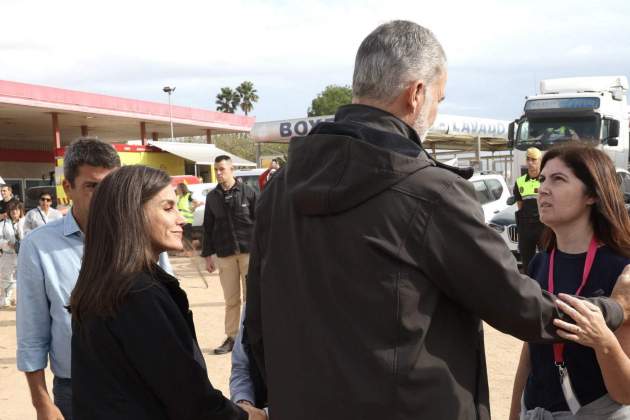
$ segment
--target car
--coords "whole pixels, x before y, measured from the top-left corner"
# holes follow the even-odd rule
[[[187,186],[191,194],[194,201],[201,203],[193,212],[192,235],[193,239],[200,239],[202,236],[202,230],[205,208],[206,195],[215,188],[219,184],[215,183],[201,183],[199,184],[192,184]]]
[[[198,184],[191,184],[187,185],[189,191],[190,191],[193,200],[201,203],[205,203],[206,197],[209,192],[215,188],[219,184],[215,183],[200,183]]]
[[[52,200],[51,206],[61,211],[65,214],[65,212],[58,208],[56,188],[55,186],[34,186],[36,187],[31,187],[26,191],[24,203],[26,213],[39,205],[39,198],[43,193],[47,193],[51,196]]]
[[[234,171],[234,177],[240,180],[251,188],[255,190],[259,195],[260,189],[258,181],[260,176],[268,169],[264,168],[253,168],[255,169],[237,170]]]
[[[518,264],[521,265],[521,259],[518,247],[518,232],[516,224],[516,218],[515,213],[518,208],[516,204],[512,204],[493,216],[487,225],[499,233],[514,256]]]
[[[473,184],[476,196],[482,207],[486,224],[497,214],[508,206],[507,201],[511,194],[508,186],[504,178],[501,174],[490,172],[482,172],[473,174],[469,181]]]

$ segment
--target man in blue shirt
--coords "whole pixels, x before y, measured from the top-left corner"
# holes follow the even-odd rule
[[[87,224],[91,197],[98,183],[111,172],[120,166],[120,160],[113,146],[92,138],[81,138],[68,147],[65,152],[63,189],[74,205],[65,217],[51,222],[33,232],[23,240],[18,258],[18,270],[17,281],[20,301],[17,310],[17,361],[18,369],[25,372],[38,420],[49,419],[72,419],[71,367],[71,318],[66,309],[80,270],[84,244],[84,229]],[[49,356],[54,377],[53,384],[54,404],[48,392],[44,372]],[[161,261],[163,268],[170,270],[167,261]]]
[[[245,303],[241,315],[242,320],[235,341],[232,354],[232,365],[229,385],[230,391],[230,397],[233,402],[250,406],[266,418],[269,418],[268,411],[266,393],[266,388],[259,373],[254,365],[255,361],[250,359],[249,355],[243,344],[244,325],[243,324],[245,317]]]

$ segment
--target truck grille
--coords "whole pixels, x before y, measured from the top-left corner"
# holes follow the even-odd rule
[[[518,233],[517,226],[513,224],[514,225],[509,225],[507,228],[508,238],[514,243],[518,243]]]

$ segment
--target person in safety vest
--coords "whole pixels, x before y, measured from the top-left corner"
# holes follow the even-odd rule
[[[185,183],[179,183],[177,186],[175,191],[177,196],[177,208],[185,220],[185,225],[183,226],[184,232],[184,236],[188,241],[192,241],[192,233],[193,213],[195,208],[199,206],[199,202],[193,200],[192,195]]]
[[[526,273],[530,262],[534,255],[544,226],[540,223],[537,203],[538,193],[540,184],[539,180],[542,152],[533,146],[532,148],[527,149],[527,173],[517,179],[514,189],[514,194],[518,208],[516,215],[516,220],[518,232],[518,246],[521,257],[522,266]]]

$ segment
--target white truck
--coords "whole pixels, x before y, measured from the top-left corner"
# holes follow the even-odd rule
[[[544,80],[540,82],[540,94],[526,97],[523,116],[509,125],[508,133],[509,145],[514,148],[513,171],[511,176],[515,179],[525,171],[525,150],[530,147],[536,147],[544,151],[557,144],[568,141],[579,141],[591,143],[597,147],[601,148],[611,157],[618,168],[628,169],[629,133],[627,95],[628,89],[628,79],[624,76],[606,76],[604,77],[581,77]]]
[[[588,142],[602,149],[613,159],[626,197],[630,197],[630,174],[627,170],[629,154],[629,111],[627,101],[628,81],[625,76],[612,76],[608,77],[592,77],[549,79],[540,82],[540,94],[526,98],[524,113],[521,118],[511,123],[508,129],[508,145],[513,148],[512,188],[517,177],[526,172],[526,149],[535,146],[544,152],[554,145],[569,141],[579,141]],[[518,239],[515,218],[516,205],[513,204],[490,220],[489,226],[498,231],[518,260],[520,260],[517,247]]]

